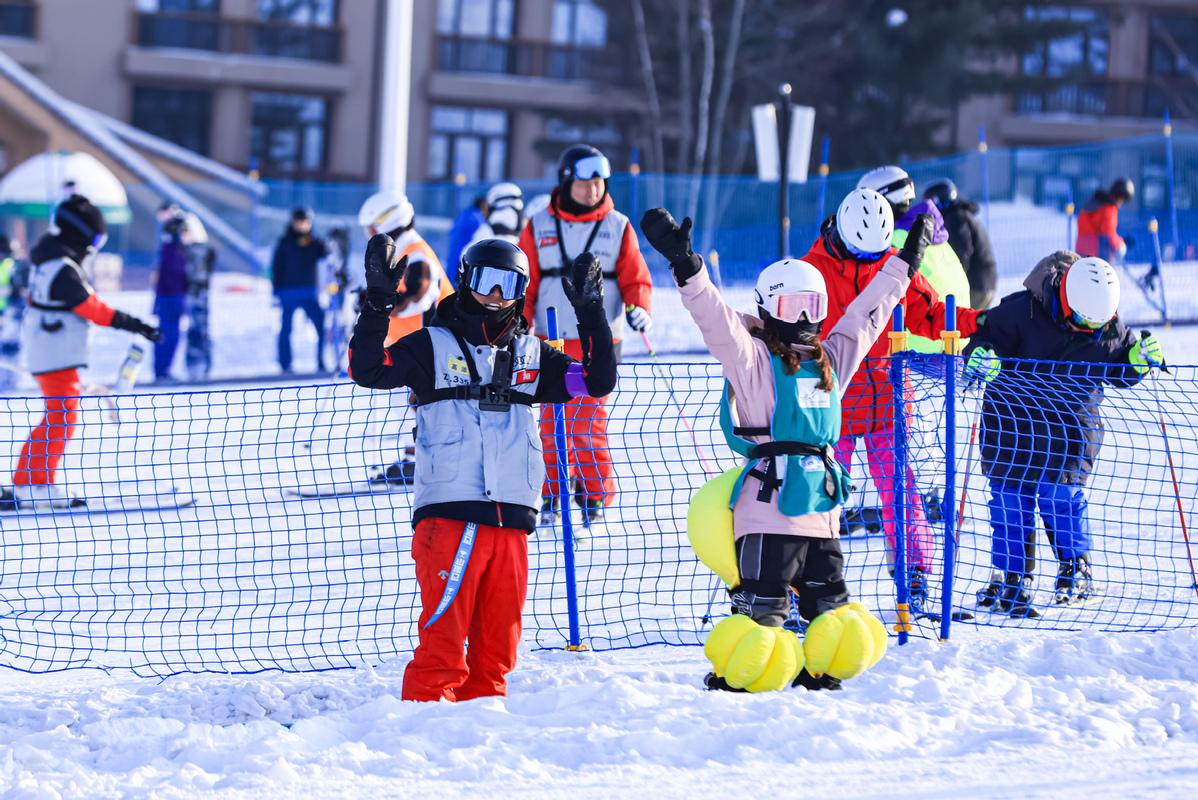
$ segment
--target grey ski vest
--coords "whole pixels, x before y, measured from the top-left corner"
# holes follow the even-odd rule
[[[432,341],[436,396],[417,398],[417,449],[414,486],[414,508],[443,503],[476,501],[514,504],[537,509],[545,475],[538,416],[530,402],[539,384],[541,342],[533,336],[517,336],[508,349],[461,342],[447,328],[433,327],[426,329]],[[510,353],[509,401],[478,390],[492,383],[497,361],[506,359]]]
[[[554,306],[557,310],[559,339],[579,339],[577,318],[562,286],[562,247],[571,261],[588,249],[600,262],[604,280],[604,306],[614,339],[621,339],[624,326],[624,306],[616,278],[616,266],[628,218],[614,209],[598,221],[576,222],[555,219],[547,208],[532,216],[530,223],[536,245],[541,277],[534,313],[535,330],[538,335],[548,335],[547,309]],[[562,236],[559,245],[558,222]]]
[[[85,286],[89,285],[83,269],[72,260],[63,258],[32,265],[29,276],[30,302],[22,321],[22,353],[25,367],[34,375],[65,369],[86,367],[88,358],[90,324],[62,303],[53,301],[50,297],[51,286],[61,270],[72,269],[77,271]]]

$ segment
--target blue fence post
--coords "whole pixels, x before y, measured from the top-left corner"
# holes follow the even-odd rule
[[[1074,219],[1074,215],[1076,210],[1073,189],[1071,184],[1068,191],[1068,199],[1064,209],[1067,216],[1066,225],[1066,242],[1063,249],[1072,251],[1075,241],[1073,233]]]
[[[639,199],[638,195],[639,177],[641,169],[639,162],[639,147],[635,146],[631,146],[629,171],[630,181],[629,219],[639,227],[640,216],[639,211]]]
[[[986,138],[985,126],[979,126],[977,150],[979,154],[982,192],[982,198],[986,227],[990,230],[990,219],[989,215],[990,205],[990,186],[988,164],[988,144]]]
[[[825,218],[827,186],[829,172],[830,148],[830,137],[825,135],[822,139],[821,150],[821,159],[818,170],[819,178],[816,227],[817,231]]]
[[[945,450],[946,466],[943,516],[944,520],[943,575],[942,585],[940,639],[949,640],[953,609],[953,597],[957,534],[957,511],[955,503],[956,467],[956,400],[957,358],[960,352],[960,334],[957,328],[956,295],[949,294],[945,299],[946,315],[946,329],[940,334],[944,346],[945,380]]]
[[[1167,193],[1171,227],[1171,242],[1173,250],[1172,259],[1181,260],[1179,241],[1178,219],[1175,192],[1174,158],[1171,119],[1169,112],[1166,108],[1163,118],[1163,130],[1165,149]]]
[[[251,158],[249,164],[248,177],[253,183],[250,192],[250,209],[248,229],[251,248],[256,255],[257,251],[258,237],[259,197],[258,190],[259,172],[257,158]]]
[[[1162,266],[1162,256],[1159,235],[1159,223],[1154,216],[1148,223],[1148,229],[1153,247],[1153,259],[1151,268],[1147,276],[1148,280],[1155,282],[1159,289],[1160,301],[1160,309],[1162,316],[1162,322],[1168,325],[1169,321],[1167,310],[1167,294],[1164,285]]]
[[[566,650],[580,650],[585,649],[580,640],[580,621],[578,604],[572,523],[570,511],[570,494],[568,486],[568,471],[566,434],[563,404],[555,403],[553,408],[554,428],[554,444],[557,456],[557,468],[556,482],[561,510],[562,530],[562,539],[567,596],[567,608],[569,624],[569,639]],[[547,330],[550,345],[561,351],[565,343],[558,338],[557,309],[551,306],[547,311]]]
[[[894,551],[894,578],[896,585],[896,600],[898,643],[903,646],[907,643],[911,626],[906,560],[907,541],[906,524],[907,487],[906,483],[907,463],[907,441],[905,408],[904,353],[907,349],[907,333],[904,326],[903,307],[897,304],[893,313],[893,329],[890,333],[890,375],[893,392],[894,431],[893,435],[894,473],[895,488],[894,499],[895,544]]]

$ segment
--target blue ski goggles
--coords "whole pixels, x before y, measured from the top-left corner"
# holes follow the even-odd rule
[[[863,262],[873,262],[879,260],[887,253],[889,249],[879,252],[866,252],[858,250],[848,241],[844,241],[845,248],[859,260]]]
[[[498,287],[504,300],[515,300],[523,297],[527,281],[525,276],[512,270],[496,267],[483,266],[472,268],[468,281],[468,288],[481,295],[489,295]]]
[[[585,157],[575,162],[573,166],[573,177],[577,180],[588,180],[596,178],[608,179],[611,175],[611,168],[608,159],[603,155]]]

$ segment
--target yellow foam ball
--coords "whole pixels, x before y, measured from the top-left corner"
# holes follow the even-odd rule
[[[792,632],[779,628],[763,628],[773,633],[774,639],[773,648],[765,668],[759,677],[745,688],[750,692],[778,691],[790,685],[802,667],[798,663],[796,654],[798,650],[792,642],[797,643],[797,639]]]
[[[734,588],[740,581],[735,549],[733,527],[733,514],[729,507],[733,487],[742,470],[738,466],[709,481],[696,492],[689,505],[687,519],[687,530],[690,543],[701,562],[714,572],[728,585]]]
[[[853,678],[876,665],[884,655],[887,645],[887,634],[881,622],[860,603],[851,603],[820,615],[808,627],[804,648],[808,671],[814,675],[827,674],[842,680]]]
[[[765,673],[777,641],[771,629],[756,625],[754,629],[749,631],[741,638],[726,665],[725,672],[722,676],[732,688],[746,689],[753,684]]]
[[[756,622],[744,615],[735,614],[725,618],[715,625],[708,635],[704,645],[704,654],[712,664],[715,674],[722,677],[726,674],[727,666],[741,639],[751,630],[758,627]]]

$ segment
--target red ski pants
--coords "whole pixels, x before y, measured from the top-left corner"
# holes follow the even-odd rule
[[[581,480],[586,497],[591,500],[602,500],[605,506],[612,505],[615,495],[614,473],[607,435],[607,416],[604,398],[581,396],[564,404],[567,451],[571,453],[572,469],[570,475]],[[557,453],[554,441],[553,408],[552,404],[543,404],[541,414],[541,437],[547,473],[547,481],[542,491],[542,497],[557,496]]]
[[[413,538],[412,552],[421,593],[422,611],[419,620],[419,643],[404,675],[402,695],[403,700],[432,701],[443,699],[451,701],[506,695],[506,674],[514,668],[522,629],[521,617],[527,589],[528,567],[528,534],[525,530],[479,525],[469,561],[457,593],[448,609],[431,626],[425,627],[442,598],[453,561],[467,523],[440,518],[426,518],[417,524]]]
[[[39,425],[33,429],[27,441],[22,448],[13,480],[13,485],[42,485],[53,484],[58,465],[74,432],[78,417],[80,389],[78,371],[72,368],[40,374],[36,376],[45,399],[46,410]]]

